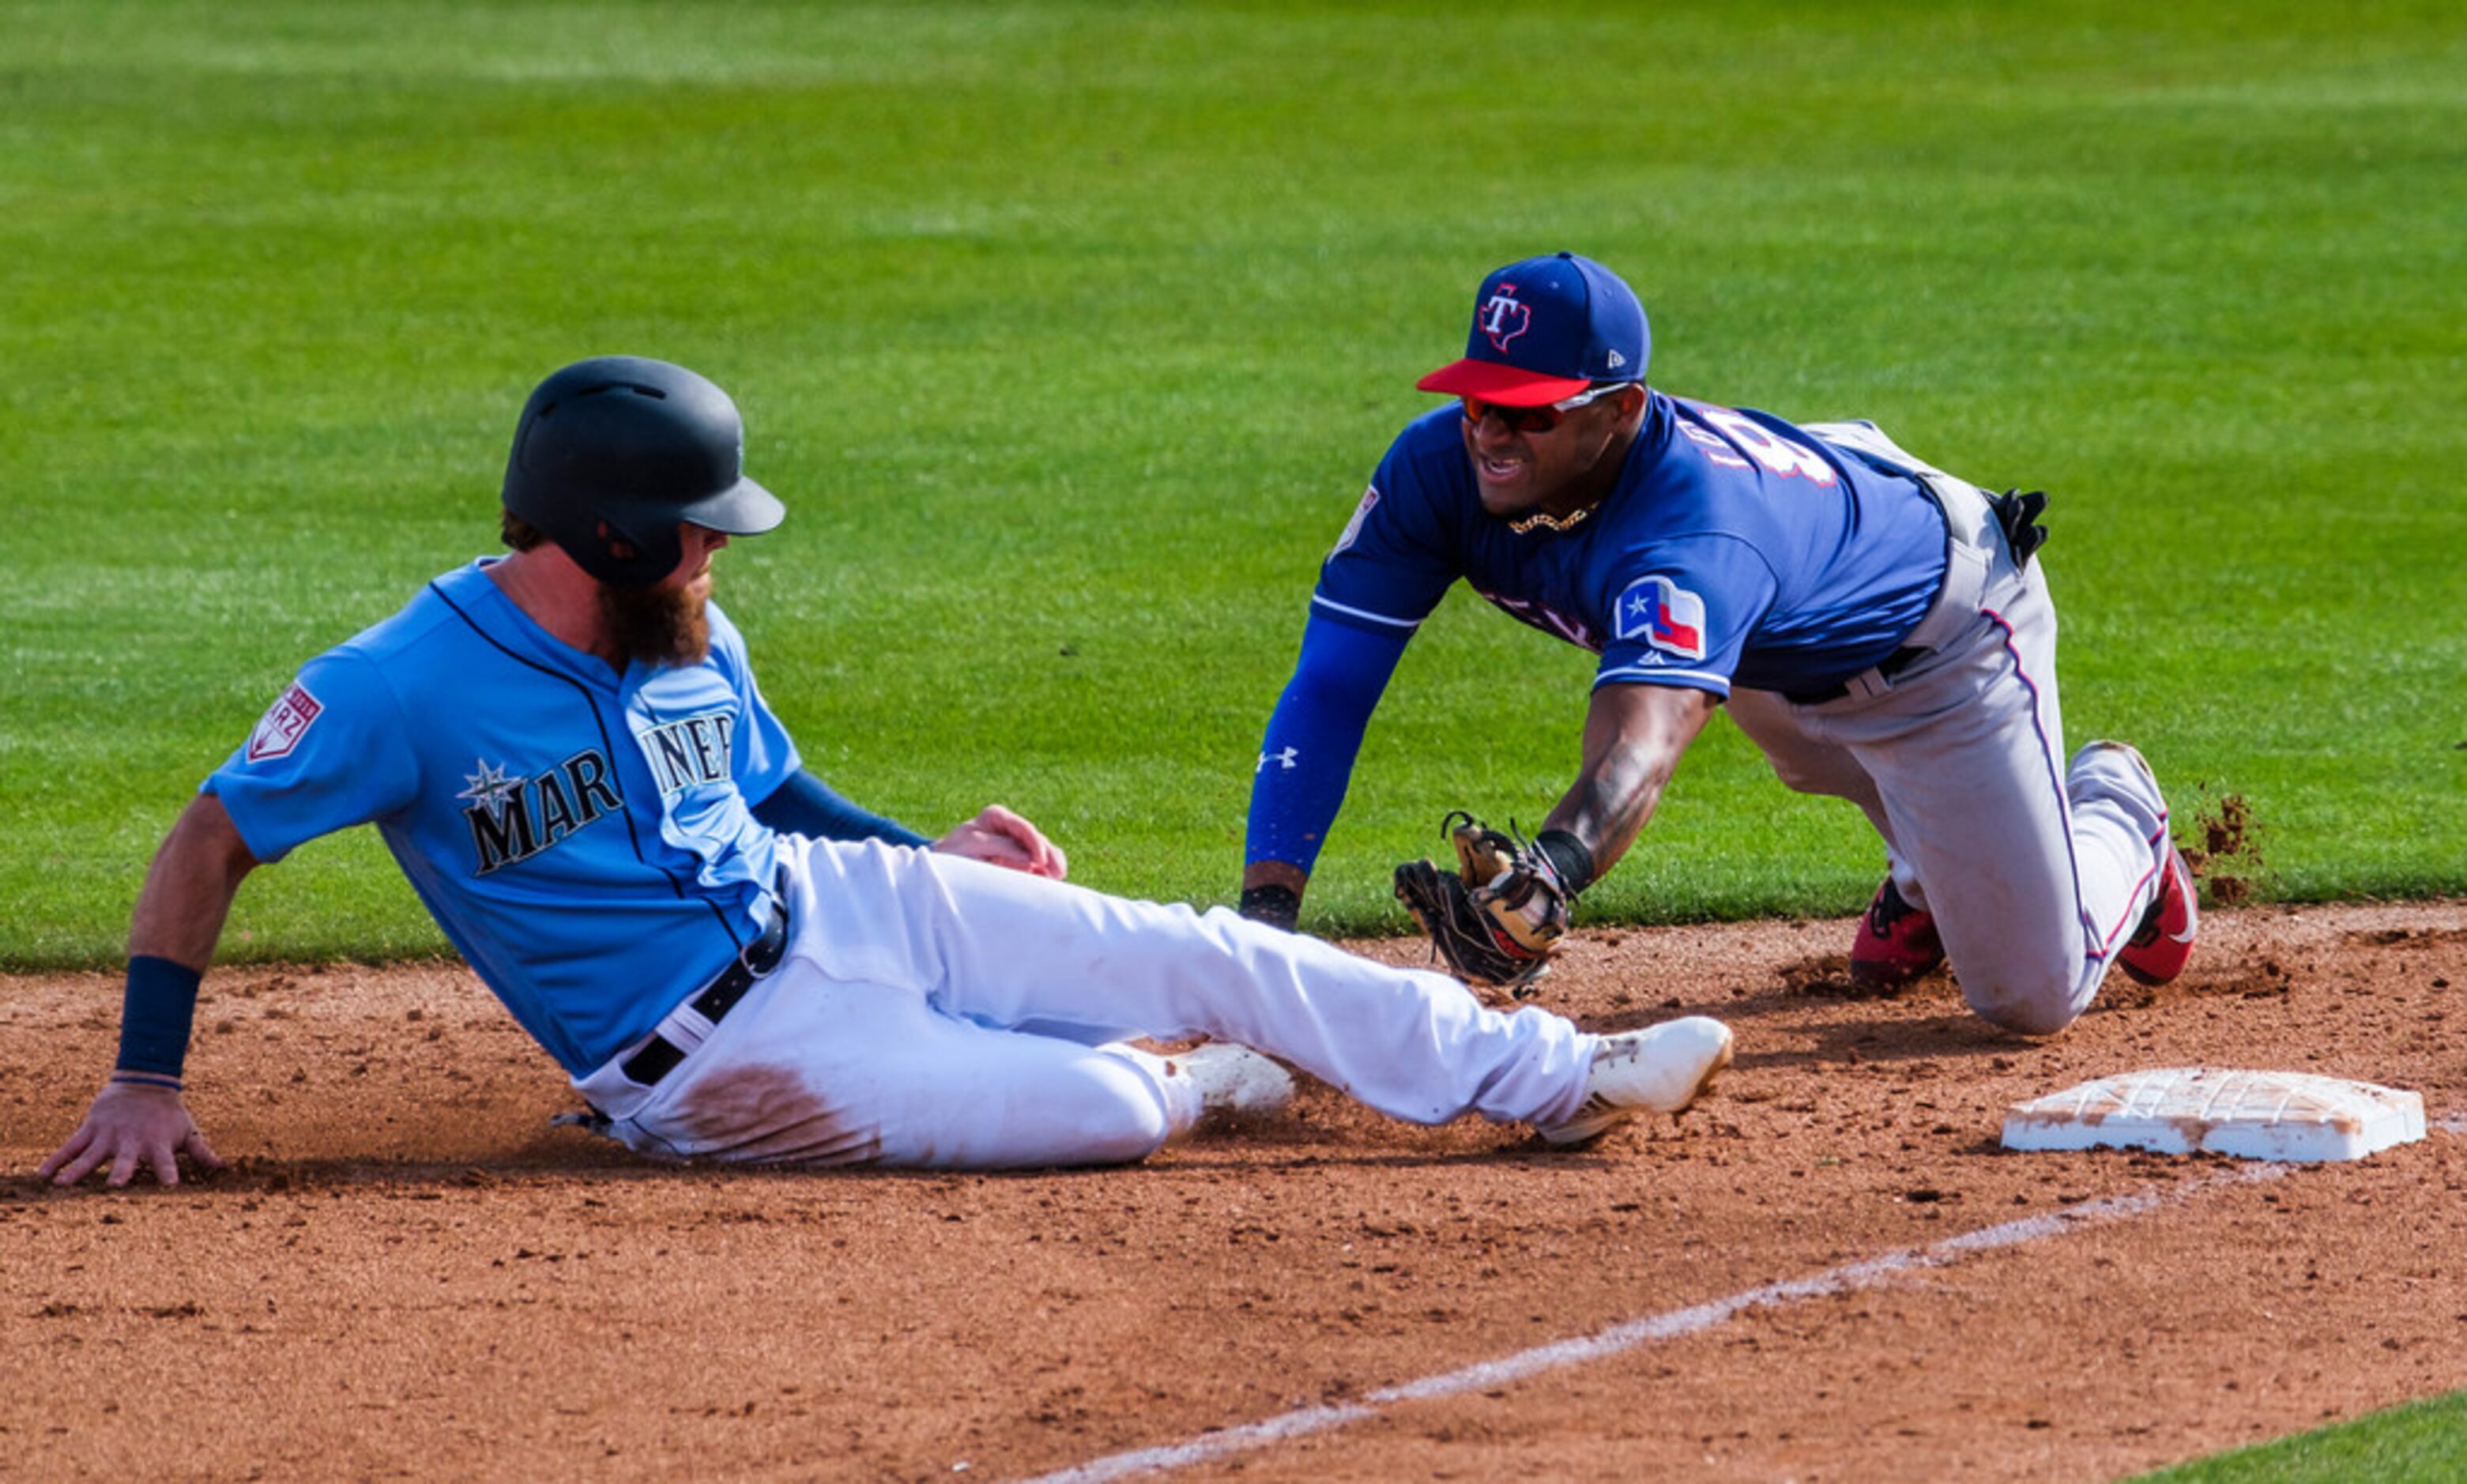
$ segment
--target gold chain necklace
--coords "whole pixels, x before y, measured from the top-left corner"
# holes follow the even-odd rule
[[[1511,532],[1522,535],[1538,528],[1546,528],[1555,532],[1564,532],[1573,528],[1586,519],[1596,506],[1589,505],[1564,517],[1555,517],[1538,510],[1523,518],[1508,523]]]

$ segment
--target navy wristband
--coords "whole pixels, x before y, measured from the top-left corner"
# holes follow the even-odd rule
[[[192,1028],[193,1013],[202,978],[201,972],[155,956],[135,956],[128,962],[117,1069],[152,1073],[176,1079],[181,1075]]]
[[[1240,890],[1237,911],[1243,917],[1289,932],[1297,930],[1299,914],[1300,895],[1290,888],[1279,885],[1264,885]]]
[[[1571,901],[1595,880],[1592,856],[1580,840],[1570,831],[1552,829],[1540,832],[1533,840],[1534,848],[1549,860],[1561,878],[1561,883]]]

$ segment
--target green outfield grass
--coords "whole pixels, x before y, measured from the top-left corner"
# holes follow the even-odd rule
[[[2450,1484],[2460,1476],[2462,1438],[2467,1438],[2467,1392],[2405,1405],[2316,1432],[2252,1448],[2145,1475],[2136,1484]]]
[[[8,496],[6,719],[0,722],[0,965],[107,963],[159,833],[306,655],[388,614],[431,573],[489,548],[502,451],[522,395],[544,371],[586,353],[640,351],[694,365],[738,395],[754,470],[793,505],[788,526],[724,557],[723,594],[814,765],[852,796],[934,829],[998,798],[1042,821],[1095,886],[1170,898],[1230,899],[1257,733],[1290,663],[1312,574],[1429,367],[1458,352],[1472,285],[1498,261],[1568,246],[1624,271],[1652,312],[1659,385],[1807,418],[1863,415],[1978,480],[2050,487],[2071,731],[2139,741],[2187,814],[2237,794],[2257,822],[2265,896],[2409,895],[2465,888],[2467,428],[2467,33],[2454,5],[1594,6],[1552,12],[1262,5],[113,4],[0,5],[0,467]],[[1406,659],[1313,891],[1311,927],[1398,928],[1385,878],[1454,805],[1533,822],[1571,776],[1589,664],[1457,594]],[[1848,806],[1787,796],[1726,725],[1692,753],[1642,846],[1586,904],[1596,920],[1856,910],[1881,859]],[[314,843],[243,894],[228,955],[395,956],[442,946],[371,836]]]

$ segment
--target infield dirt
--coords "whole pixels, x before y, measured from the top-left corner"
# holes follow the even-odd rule
[[[1742,1310],[1603,1358],[1441,1400],[1381,1403],[1350,1425],[1193,1461],[1177,1477],[1324,1478],[2106,1479],[2467,1384],[2467,903],[2212,911],[2189,975],[2156,993],[2113,978],[2100,1005],[2059,1038],[2032,1043],[1979,1023],[1941,977],[1888,1001],[1843,996],[1846,921],[1581,933],[1541,998],[1596,1029],[1709,1012],[1738,1030],[1739,1059],[1700,1109],[1563,1153],[1512,1127],[1388,1123],[1318,1086],[1265,1127],[1211,1133],[1131,1169],[1002,1176],[693,1171],[649,1165],[549,1118],[578,1100],[462,967],[229,969],[210,977],[191,1062],[192,1106],[233,1170],[176,1189],[55,1191],[31,1171],[73,1127],[113,1048],[119,987],[104,975],[0,980],[0,1474],[25,1476],[990,1478],[1035,1474],[1254,1423],[2106,1197],[2157,1196],[2139,1215],[2051,1225],[2047,1236],[1881,1276],[1873,1285]],[[2185,1064],[2322,1072],[2420,1091],[2435,1132],[2366,1161],[2235,1180],[2231,1161],[2112,1152],[2015,1156],[1996,1144],[2005,1106],[2096,1074]],[[1397,962],[1415,946],[1357,945]]]

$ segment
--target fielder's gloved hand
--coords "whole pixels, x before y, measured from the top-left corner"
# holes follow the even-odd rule
[[[2048,503],[2048,496],[2043,491],[2021,491],[2017,487],[1986,498],[1994,517],[2006,538],[2017,567],[2026,568],[2033,554],[2048,537],[2048,528],[2035,523]]]
[[[1553,855],[1582,860],[1583,847],[1570,835],[1552,851],[1489,828],[1463,811],[1447,815],[1442,826],[1458,853],[1458,871],[1447,873],[1426,860],[1401,864],[1395,870],[1394,892],[1432,940],[1436,952],[1460,978],[1500,985],[1525,997],[1528,984],[1547,970],[1548,959],[1567,929],[1576,889]]]

